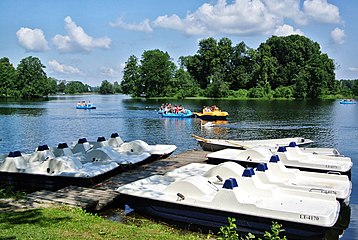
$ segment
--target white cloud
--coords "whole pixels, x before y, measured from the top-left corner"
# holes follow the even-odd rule
[[[146,19],[139,24],[127,24],[121,18],[115,23],[111,23],[111,25],[127,29],[148,32],[152,32],[154,28],[161,28],[170,29],[181,32],[187,35],[212,35],[210,36],[224,34],[244,36],[277,34],[281,35],[298,34],[303,35],[303,32],[294,25],[304,25],[308,24],[310,20],[326,23],[337,23],[341,21],[338,7],[327,2],[327,0],[214,0],[203,4],[193,12],[189,12],[184,16],[180,16],[176,14],[167,14],[156,17],[152,22]]]
[[[82,27],[76,25],[75,21],[72,21],[71,17],[67,16],[64,20],[65,20],[65,27],[68,35],[65,36],[61,35],[55,35],[52,40],[57,49],[62,52],[83,51],[88,52],[95,48],[110,48],[111,39],[107,37],[98,38],[94,38],[90,36],[84,31]]]
[[[115,78],[120,76],[121,71],[120,69],[116,69],[109,67],[101,67],[100,69],[101,75],[107,77],[111,78]]]
[[[126,23],[121,19],[123,18],[119,18],[116,22],[110,22],[110,26],[124,29],[129,30],[137,31],[146,32],[148,33],[153,31],[152,27],[151,27],[149,19],[146,19],[141,22],[137,24],[132,24]]]
[[[274,32],[274,35],[279,36],[287,36],[296,34],[300,35],[304,35],[304,33],[299,29],[294,30],[294,28],[292,26],[285,24],[281,26],[278,26]]]
[[[339,23],[340,21],[340,16],[338,7],[334,5],[327,2],[327,0],[305,0],[303,4],[303,6],[304,12],[315,20],[324,23]]]
[[[358,67],[350,67],[347,69],[354,72],[358,72]]]
[[[277,16],[284,18],[292,19],[295,23],[302,25],[307,23],[307,18],[304,13],[300,10],[300,0],[263,0],[269,11]]]
[[[189,13],[184,19],[180,19],[177,15],[166,16],[160,16],[155,19],[154,25],[158,27],[168,28],[181,31],[189,35],[211,34],[218,33],[222,33],[238,35],[248,35],[264,33],[268,33],[272,31],[276,25],[280,23],[282,19],[270,12],[262,0],[254,0],[250,1],[246,0],[236,0],[231,4],[226,2],[226,0],[218,0],[216,4],[213,5],[206,3],[201,6],[193,13]]]
[[[333,42],[340,45],[344,43],[345,35],[345,34],[344,30],[343,30],[339,28],[335,28],[330,34],[331,38]]]
[[[33,29],[21,27],[16,33],[19,42],[21,46],[22,46],[27,50],[29,51],[40,52],[44,51],[49,50],[48,43],[46,39],[42,30],[40,29]]]
[[[51,60],[48,62],[50,69],[51,69],[55,72],[63,74],[81,74],[81,71],[77,68],[72,66],[59,63],[57,60]]]

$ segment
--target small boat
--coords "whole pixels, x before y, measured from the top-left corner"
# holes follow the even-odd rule
[[[340,101],[340,104],[356,104],[357,102],[353,99],[344,99]]]
[[[214,110],[209,112],[204,110],[201,112],[194,112],[195,117],[202,118],[200,119],[210,121],[221,120],[226,120],[229,114],[226,112],[219,110]]]
[[[317,192],[325,194],[334,194],[339,201],[348,205],[352,188],[352,184],[347,175],[326,174],[324,173],[309,172],[286,168],[281,161],[276,161],[278,162],[259,163],[255,169],[253,178],[258,178],[261,185],[276,185],[279,187],[299,190],[307,192]],[[241,179],[245,168],[239,164],[232,162],[225,162],[218,165],[207,164],[203,163],[191,163],[182,167],[169,171],[164,175],[171,176],[176,176],[185,177],[198,175],[206,177],[210,181],[216,184],[222,184],[224,179],[232,177],[237,179]]]
[[[127,184],[118,188],[119,199],[137,212],[153,217],[191,227],[195,226],[203,230],[213,231],[227,225],[228,217],[235,218],[236,229],[242,233],[250,232],[256,235],[262,235],[270,228],[272,221],[276,221],[283,225],[287,238],[315,239],[322,238],[330,228],[337,226],[340,210],[340,204],[336,199],[335,195],[301,191],[281,188],[273,185],[267,186],[262,186],[253,175],[252,169],[246,169],[240,179],[231,177],[227,179],[220,185],[213,183],[203,176],[194,176],[184,177],[176,176],[156,175]]]
[[[164,144],[160,144],[150,145],[147,143],[141,140],[136,140],[129,142],[124,142],[120,137],[118,133],[112,133],[109,140],[108,141],[108,145],[116,149],[125,149],[123,148],[130,149],[131,144],[132,145],[136,145],[141,148],[142,148],[143,151],[148,152],[151,154],[151,159],[153,160],[160,159],[168,157],[175,151],[177,147],[174,145]]]
[[[162,117],[173,118],[190,118],[194,117],[194,114],[190,111],[192,110],[186,109],[185,108],[185,112],[180,112],[176,113],[166,112],[167,113],[163,112],[162,115],[161,113]]]
[[[4,155],[0,157],[0,182],[6,184],[14,186],[23,190],[37,190],[41,189],[56,190],[70,185],[81,186],[91,186],[108,178],[116,173],[119,166],[118,164],[112,161],[90,162],[91,161],[82,162],[84,156],[66,156],[56,157],[46,144],[37,148],[36,151],[31,154],[23,154],[19,151],[10,152],[8,155]]]
[[[78,102],[76,108],[77,109],[96,109],[96,106],[91,103],[86,103],[86,101],[81,101],[83,102]]]
[[[147,161],[151,156],[151,154],[134,145],[128,146],[128,148],[116,149],[110,146],[104,137],[99,137],[96,142],[88,142],[86,138],[79,139],[77,143],[71,149],[72,153],[84,155],[84,161],[111,161],[115,162],[120,165],[124,168],[130,165],[137,165],[142,164]]]
[[[257,140],[235,140],[213,139],[207,139],[193,134],[192,136],[196,139],[203,150],[208,151],[216,151],[228,148],[237,149],[247,149],[258,146],[274,147],[281,146],[288,146],[291,142],[295,142],[297,145],[301,146],[309,144],[314,141],[300,137],[288,138],[275,139]]]
[[[350,178],[351,170],[353,164],[351,158],[348,157],[320,155],[304,152],[293,143],[287,147],[279,147],[275,153],[272,149],[261,147],[255,147],[247,150],[233,149],[225,149],[208,154],[208,163],[217,164],[227,161],[233,161],[245,166],[256,167],[260,162],[281,161],[286,167],[293,168],[297,168],[301,170],[315,172],[335,173],[348,175]]]

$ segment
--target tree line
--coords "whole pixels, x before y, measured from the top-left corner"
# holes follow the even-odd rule
[[[358,81],[335,81],[335,65],[333,59],[329,58],[327,54],[321,52],[319,44],[303,36],[297,35],[291,35],[284,37],[273,36],[263,43],[256,49],[249,48],[243,41],[233,46],[232,41],[225,37],[217,41],[213,38],[204,39],[200,41],[197,53],[191,56],[183,56],[179,58],[178,68],[173,62],[169,54],[158,49],[145,51],[142,55],[140,60],[134,55],[130,56],[125,65],[123,78],[120,85],[122,92],[135,97],[143,96],[150,97],[176,97],[181,98],[193,96],[202,96],[220,98],[230,97],[235,98],[308,98],[312,99],[333,96],[358,96]]]
[[[176,66],[169,54],[158,49],[144,51],[140,59],[134,55],[130,56],[126,62],[122,80],[113,84],[106,80],[102,81],[100,86],[93,87],[78,81],[58,80],[47,76],[44,70],[45,66],[41,62],[39,58],[31,56],[22,59],[16,68],[11,64],[9,59],[5,57],[0,59],[0,97],[29,98],[40,97],[58,93],[74,94],[90,92],[96,92],[102,94],[124,93],[136,97],[174,97],[178,98],[193,97],[238,98],[301,98],[348,97],[358,96],[358,80],[335,80],[335,65],[333,59],[329,58],[327,54],[321,52],[319,44],[303,36],[295,35],[284,37],[273,36],[263,43],[256,49],[250,48],[243,42],[234,45],[230,39],[225,37],[218,40],[210,38],[200,40],[196,54],[189,56],[181,56]]]
[[[46,96],[59,93],[72,94],[78,94],[90,92],[97,92],[103,94],[107,94],[120,93],[118,81],[113,84],[104,79],[100,87],[92,87],[79,81],[73,81],[59,80],[47,76],[44,70],[45,67],[37,57],[30,56],[21,60],[16,69],[11,63],[9,59],[6,57],[0,59],[0,97],[5,98],[34,98]]]

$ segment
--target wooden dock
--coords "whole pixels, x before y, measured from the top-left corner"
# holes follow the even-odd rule
[[[28,198],[23,208],[34,206],[36,207],[39,204],[63,204],[73,206],[77,206],[87,210],[93,210],[98,211],[114,203],[118,197],[118,194],[115,189],[125,184],[153,175],[162,174],[179,167],[195,162],[206,162],[207,158],[206,156],[209,152],[198,150],[190,150],[168,158],[160,159],[151,163],[139,166],[131,170],[121,173],[110,178],[101,183],[91,187],[82,187],[70,186],[54,192],[45,190],[37,191],[27,195]]]

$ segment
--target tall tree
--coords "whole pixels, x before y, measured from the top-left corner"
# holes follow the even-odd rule
[[[44,71],[45,66],[41,62],[39,58],[30,56],[29,57],[22,59],[16,69],[17,73],[17,89],[20,91],[21,97],[27,98],[36,97],[40,97],[48,94],[49,92],[46,73]]]
[[[105,80],[103,80],[99,89],[99,93],[104,94],[113,94],[113,86],[109,81]]]
[[[176,67],[174,63],[172,62],[170,57],[168,53],[161,51],[157,49],[153,50],[144,51],[141,59],[140,74],[141,82],[143,86],[145,91],[146,97],[167,96],[165,89],[170,83],[170,81],[173,77],[175,72]]]
[[[8,58],[5,57],[0,59],[0,97],[13,97],[20,94],[16,91],[15,85],[16,87],[16,71],[14,67],[10,62]]]
[[[121,89],[124,94],[128,94],[134,96],[140,96],[144,89],[140,79],[140,74],[138,60],[137,56],[131,55],[125,64],[125,66],[123,74],[123,78],[120,84]]]

